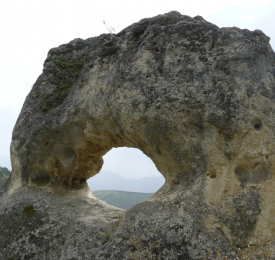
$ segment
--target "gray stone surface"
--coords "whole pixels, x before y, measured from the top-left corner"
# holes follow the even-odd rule
[[[275,184],[274,180],[275,160],[274,110],[275,106],[275,55],[269,44],[269,38],[259,30],[251,31],[235,28],[219,28],[198,16],[193,18],[173,12],[134,23],[116,35],[106,34],[84,40],[76,39],[69,43],[50,50],[42,73],[37,80],[26,100],[14,129],[11,147],[12,175],[2,191],[0,209],[0,256],[5,259],[131,259],[131,253],[143,255],[144,260],[154,253],[158,259],[204,259],[207,250],[216,251],[217,244],[230,259],[235,259],[237,248],[252,244],[257,245],[257,238],[269,241],[275,236]],[[166,180],[165,184],[154,196],[126,211],[108,205],[96,199],[87,187],[86,180],[99,172],[103,163],[102,156],[112,148],[123,146],[138,148],[151,158]],[[101,242],[108,232],[112,234],[106,244]]]

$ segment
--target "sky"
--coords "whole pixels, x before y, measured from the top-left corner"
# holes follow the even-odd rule
[[[108,32],[102,21],[104,20],[115,28],[117,32],[132,24],[144,18],[151,17],[175,10],[181,13],[192,17],[199,15],[208,21],[220,27],[237,27],[250,30],[259,29],[271,38],[270,44],[275,50],[275,0],[207,0],[174,0],[164,1],[146,0],[130,1],[123,0],[109,1],[79,0],[75,1],[69,0],[1,0],[0,19],[0,30],[1,34],[0,49],[0,120],[1,124],[0,133],[0,166],[11,169],[9,153],[12,131],[25,99],[35,81],[42,72],[43,64],[49,50],[77,38],[85,39],[89,37],[93,37]],[[151,160],[138,150],[127,148],[113,148],[104,158],[103,169],[119,174],[127,178],[140,178],[148,176],[156,176],[160,175]]]

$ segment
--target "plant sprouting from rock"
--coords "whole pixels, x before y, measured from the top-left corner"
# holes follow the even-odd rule
[[[109,232],[105,234],[102,240],[102,243],[103,245],[106,244],[109,239],[111,235],[111,233]]]
[[[104,20],[102,21],[108,31],[111,35],[111,39],[112,38],[115,36],[113,35],[117,33],[116,32],[115,28],[111,25],[110,25],[105,21],[107,20]]]

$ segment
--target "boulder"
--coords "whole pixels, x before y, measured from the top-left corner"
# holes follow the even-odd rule
[[[84,40],[78,39],[50,50],[44,64],[44,68],[26,99],[13,131],[11,147],[12,175],[1,191],[0,200],[0,259],[134,259],[136,255],[147,259],[155,254],[157,259],[204,259],[207,249],[215,254],[217,244],[228,259],[234,259],[238,248],[245,248],[248,244],[257,245],[261,241],[270,241],[275,235],[275,184],[274,180],[275,164],[275,55],[269,43],[269,37],[259,30],[252,31],[235,28],[220,28],[206,21],[200,15],[193,18],[173,12],[142,20],[128,27],[117,34],[105,34]],[[113,147],[131,147],[139,149],[151,159],[165,179],[165,184],[154,196],[126,211],[110,206],[94,197],[85,181],[99,173],[103,163],[102,157]]]

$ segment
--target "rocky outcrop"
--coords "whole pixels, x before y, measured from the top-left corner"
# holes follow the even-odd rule
[[[275,235],[275,184],[274,180],[275,162],[275,122],[274,118],[275,98],[275,56],[269,44],[269,38],[259,30],[252,31],[235,28],[219,28],[198,16],[193,18],[173,12],[148,19],[144,19],[116,34],[105,34],[85,40],[77,39],[49,51],[43,70],[27,98],[14,129],[11,147],[12,175],[2,191],[0,210],[0,259],[129,259],[131,254],[143,254],[133,239],[161,259],[202,259],[206,254],[206,248],[215,251],[217,244],[230,259],[235,258],[237,248],[257,243],[257,238],[270,241]],[[149,156],[166,180],[165,184],[154,196],[126,211],[108,205],[96,199],[87,187],[86,180],[99,172],[103,163],[102,156],[114,147],[136,147]],[[158,247],[149,249],[154,243]]]

